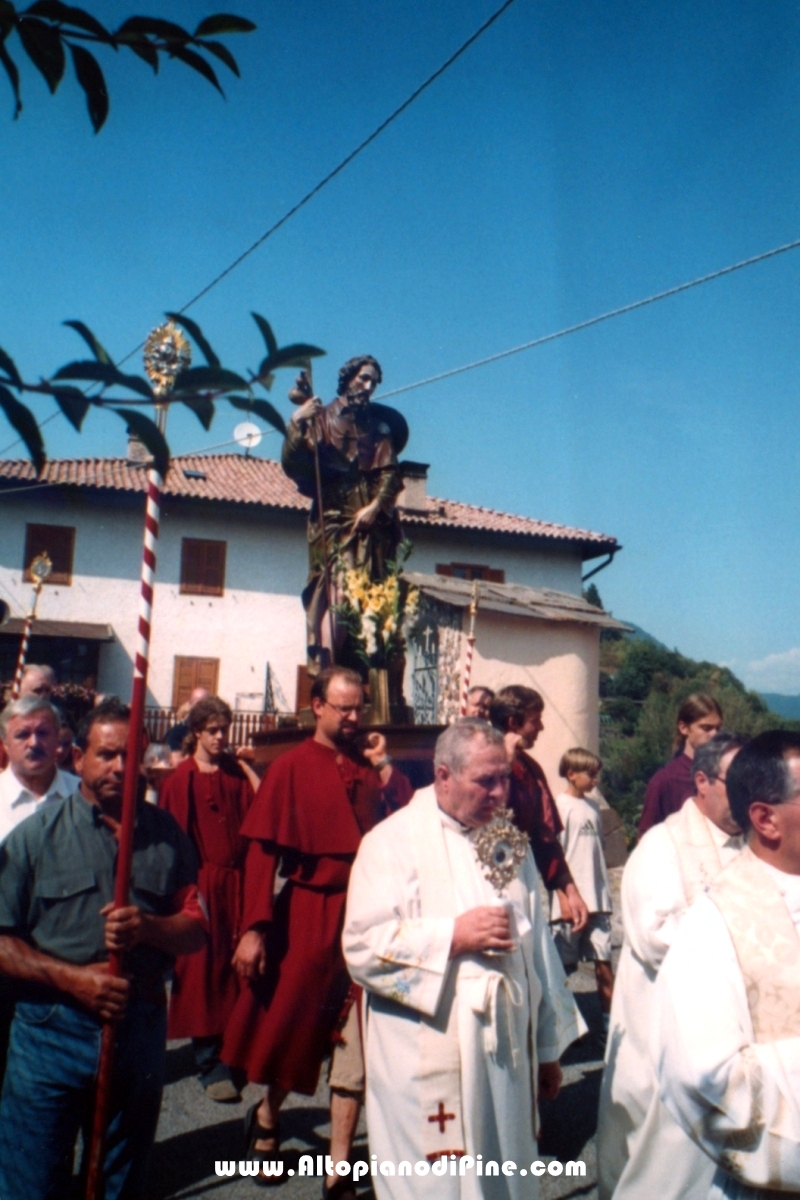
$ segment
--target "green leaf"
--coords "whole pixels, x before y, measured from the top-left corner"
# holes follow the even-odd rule
[[[53,388],[50,394],[54,397],[64,415],[76,430],[80,433],[83,421],[91,405],[91,401],[77,388]]]
[[[191,36],[188,31],[176,24],[159,18],[139,17],[131,17],[124,22],[115,33],[115,38],[128,33],[132,33],[156,36],[168,41],[176,40],[184,43],[191,40]]]
[[[24,13],[43,17],[55,22],[66,24],[93,34],[99,40],[107,43],[111,43],[111,35],[99,21],[90,14],[81,9],[62,3],[61,0],[37,0]]]
[[[15,363],[9,355],[0,347],[0,367],[6,374],[11,382],[18,387],[22,385],[22,380]]]
[[[153,421],[140,412],[125,408],[113,408],[115,412],[121,416],[127,423],[129,433],[137,437],[145,446],[153,457],[153,466],[164,481],[169,467],[170,455],[169,448],[165,439]]]
[[[76,330],[86,343],[94,355],[97,361],[103,363],[113,366],[113,361],[108,353],[89,328],[82,321],[76,320],[65,320],[63,324]]]
[[[170,56],[179,59],[202,75],[224,96],[224,92],[211,65],[197,53],[182,46],[171,44],[168,50]]]
[[[244,18],[228,14],[216,14],[203,19],[197,27],[194,34],[196,38],[223,34],[238,33],[245,33],[254,31],[257,27],[254,23]]]
[[[220,360],[213,350],[196,322],[178,313],[166,312],[168,319],[182,326],[194,341],[204,356],[210,367],[220,367]]]
[[[213,400],[207,396],[198,396],[194,397],[188,397],[180,401],[195,414],[205,430],[210,428],[215,412],[215,408]]]
[[[158,52],[151,42],[143,35],[137,35],[131,34],[124,38],[120,38],[119,41],[147,63],[153,68],[154,73],[158,73],[159,67]]]
[[[273,405],[267,401],[259,399],[249,399],[237,396],[226,397],[233,407],[256,415],[279,431],[282,435],[286,436],[286,425],[281,415]]]
[[[281,367],[300,366],[305,366],[305,360],[316,357],[325,355],[325,351],[311,345],[300,343],[288,346],[276,351],[263,360],[259,367],[258,374],[259,379]]]
[[[255,312],[251,312],[251,315],[258,326],[264,339],[269,357],[275,354],[279,351],[278,343],[270,324],[264,317]]]
[[[101,382],[106,386],[119,385],[135,392],[154,402],[155,399],[151,388],[141,377],[123,374],[112,364],[88,361],[76,361],[61,368],[54,374],[53,379],[67,379],[90,380],[96,382]]]
[[[240,77],[240,72],[235,59],[229,50],[221,43],[216,41],[202,40],[198,40],[197,44],[201,46],[221,60],[238,77]]]
[[[42,436],[36,419],[31,411],[17,399],[13,395],[8,389],[0,385],[0,406],[10,424],[24,442],[36,470],[37,476],[41,474],[46,458]]]
[[[99,132],[106,120],[109,110],[109,99],[105,81],[101,68],[92,54],[83,47],[70,44],[69,46],[77,80],[86,95],[88,111],[95,133]]]
[[[248,383],[241,376],[227,369],[217,366],[189,368],[181,372],[176,379],[173,393],[205,390],[221,392],[236,388],[248,388]]]
[[[16,65],[10,57],[7,51],[4,41],[0,41],[0,63],[2,63],[11,84],[15,99],[14,119],[17,119],[22,109],[22,105],[19,86],[19,73]]]
[[[51,93],[55,93],[65,71],[65,55],[60,35],[54,27],[32,17],[22,16],[17,24],[17,31],[26,52],[46,81]]]

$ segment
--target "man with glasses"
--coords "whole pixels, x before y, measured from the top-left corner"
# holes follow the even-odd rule
[[[800,822],[800,734],[773,729],[757,735],[743,747],[726,774],[732,814],[743,831],[746,846],[687,915],[675,937],[655,989],[651,1048],[663,1103],[717,1168],[707,1195],[710,1200],[748,1200],[800,1194]]]
[[[362,836],[384,816],[408,802],[411,786],[386,755],[386,739],[376,732],[360,739],[359,726],[364,701],[362,679],[353,670],[333,667],[319,673],[312,686],[311,703],[316,725],[314,735],[279,758],[269,769],[241,829],[249,844],[245,862],[242,934],[233,961],[244,985],[227,1026],[222,1060],[246,1071],[249,1080],[268,1085],[263,1102],[248,1113],[248,1159],[277,1161],[280,1140],[279,1111],[288,1091],[314,1095],[321,1067],[351,987],[340,947],[348,876]],[[363,1076],[359,1044],[351,1061],[338,1062],[338,1047],[331,1070],[331,1156],[334,1161],[348,1158],[360,1110]],[[357,1014],[355,1008],[341,1035],[352,1048],[357,1040]],[[287,881],[275,896],[276,871]]]
[[[604,1200],[658,1196],[660,1200],[706,1200],[714,1169],[714,1163],[689,1138],[660,1101],[649,1051],[656,978],[680,923],[694,900],[706,893],[722,870],[736,859],[742,848],[741,830],[731,814],[726,787],[727,773],[744,743],[742,738],[721,731],[694,752],[694,794],[681,808],[646,833],[626,864],[622,883],[623,945],[614,988],[598,1125],[599,1196]]]

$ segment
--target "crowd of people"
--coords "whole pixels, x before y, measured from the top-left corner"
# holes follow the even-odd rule
[[[722,729],[722,712],[710,696],[690,696],[677,714],[677,755],[648,788],[640,840],[622,875],[623,945],[615,980],[611,963],[611,892],[603,852],[599,758],[585,747],[568,747],[560,760],[558,796],[531,752],[543,728],[544,700],[532,687],[472,688],[465,716],[439,735],[430,786],[415,790],[388,754],[384,734],[360,728],[365,691],[359,674],[336,666],[316,675],[311,690],[314,733],[275,759],[262,778],[228,747],[232,710],[218,697],[197,693],[170,741],[171,768],[137,802],[129,904],[114,907],[114,884],[130,713],[116,698],[103,698],[70,733],[70,772],[58,757],[66,723],[52,698],[53,672],[33,667],[0,717],[6,766],[0,775],[0,1191],[3,1200],[57,1200],[70,1195],[77,1136],[88,1146],[102,1029],[113,1022],[116,1040],[103,1176],[105,1200],[146,1196],[146,1169],[159,1115],[168,1037],[191,1039],[200,1087],[217,1104],[239,1101],[245,1080],[265,1088],[245,1118],[245,1143],[229,1154],[263,1167],[254,1183],[282,1181],[281,1110],[288,1093],[315,1094],[326,1061],[332,1133],[321,1187],[328,1200],[351,1200],[358,1189],[350,1154],[364,1103],[377,1199],[515,1200],[536,1195],[538,1102],[558,1095],[564,1049],[583,1036],[606,1048],[597,1137],[600,1197],[760,1197],[800,1189],[800,736],[775,730],[747,741]],[[588,1031],[566,982],[581,961],[593,964],[603,1024]],[[109,953],[123,953],[123,976],[108,973]],[[503,873],[512,849],[519,866]]]

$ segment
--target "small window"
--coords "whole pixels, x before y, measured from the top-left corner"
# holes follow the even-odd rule
[[[46,552],[53,563],[53,569],[46,582],[50,584],[71,586],[75,537],[75,528],[66,526],[35,524],[27,524],[23,565],[25,582],[34,583],[30,570],[31,562],[40,554]]]
[[[464,563],[436,564],[436,574],[472,581],[476,580],[488,582],[505,583],[505,574],[503,570],[495,569],[482,565]]]
[[[212,595],[221,596],[224,591],[226,552],[226,542],[200,539],[184,538],[182,542],[180,585],[180,592],[184,594]]]
[[[219,659],[175,656],[173,678],[173,707],[177,709],[190,698],[192,692],[198,688],[205,688],[212,696],[217,694],[219,666]]]

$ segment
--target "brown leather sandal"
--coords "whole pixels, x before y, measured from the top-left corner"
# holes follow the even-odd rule
[[[253,1179],[253,1183],[263,1186],[275,1186],[284,1182],[283,1170],[284,1159],[280,1149],[280,1121],[273,1127],[268,1129],[261,1125],[257,1115],[260,1102],[256,1102],[248,1110],[244,1119],[244,1135],[245,1145],[244,1156],[247,1160],[262,1163],[279,1164],[278,1174],[265,1175],[262,1169]],[[274,1139],[275,1145],[273,1150],[256,1149],[255,1142]]]

